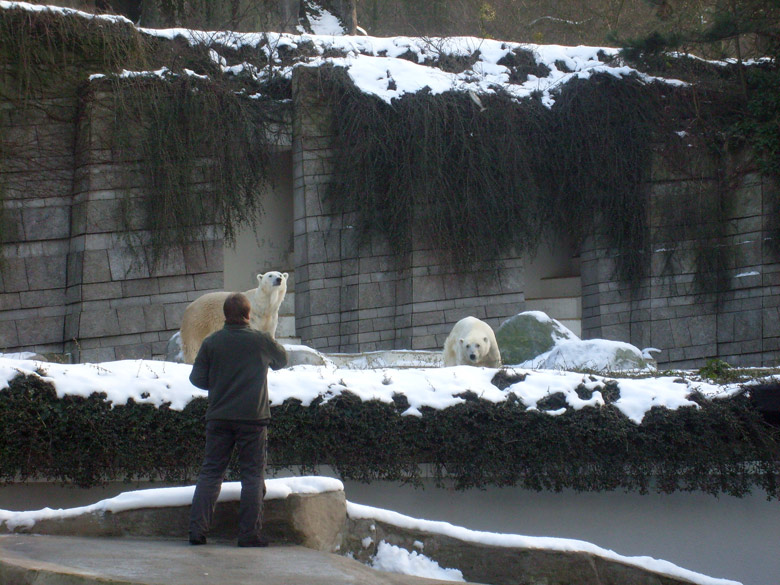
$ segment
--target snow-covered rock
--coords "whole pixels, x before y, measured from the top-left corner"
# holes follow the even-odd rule
[[[574,333],[559,322],[540,311],[527,311],[518,314],[504,321],[496,331],[496,337],[500,349],[502,360],[505,365],[512,365],[524,363],[550,351],[561,341],[580,340]]]

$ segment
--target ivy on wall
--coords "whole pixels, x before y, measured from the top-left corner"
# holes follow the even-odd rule
[[[770,62],[747,70],[747,104],[734,102],[734,70],[722,67],[715,73],[698,63],[688,72],[693,85],[685,89],[648,83],[635,76],[619,79],[604,74],[562,86],[550,110],[534,98],[517,102],[503,92],[480,96],[481,107],[467,94],[451,92],[435,96],[421,91],[388,104],[358,91],[342,69],[322,68],[325,96],[334,109],[336,165],[328,196],[334,212],[355,213],[359,243],[376,234],[387,239],[400,256],[417,246],[433,248],[455,266],[493,260],[510,253],[532,252],[550,234],[568,234],[576,245],[595,233],[616,257],[617,278],[636,285],[649,268],[650,242],[658,234],[649,233],[647,191],[654,146],[686,162],[685,152],[670,147],[680,129],[703,139],[697,144],[719,156],[741,143],[757,153],[761,171],[777,177],[779,164],[777,65]],[[148,162],[140,225],[133,196],[128,198],[126,231],[133,237],[146,228],[152,239],[136,241],[152,250],[153,260],[173,245],[189,242],[203,226],[223,226],[229,242],[239,224],[254,217],[259,208],[274,140],[274,129],[290,95],[290,83],[275,76],[261,85],[250,77],[223,77],[204,47],[144,38],[131,24],[24,10],[5,10],[0,25],[0,53],[9,66],[3,81],[3,95],[28,96],[84,82],[86,70],[96,64],[99,71],[148,70],[165,65],[176,71],[162,78],[109,76],[102,84],[89,84],[113,93],[115,112],[114,138],[122,158]],[[733,177],[723,175],[709,205],[699,209],[704,220],[668,236],[680,239],[693,235],[698,247],[696,266],[700,281],[723,289],[729,258],[722,255],[727,227],[724,214]],[[516,82],[539,67],[529,52],[517,51],[505,57]],[[264,51],[241,49],[238,61],[253,61],[259,69],[268,66]],[[677,78],[668,58],[656,56],[649,72]],[[476,56],[444,59],[440,67],[457,68]],[[676,226],[679,213],[671,207],[660,221]],[[265,100],[249,99],[241,89],[263,89]],[[770,207],[780,211],[778,189],[768,191]],[[770,229],[770,241],[780,242],[780,221]],[[185,74],[187,68],[208,79]]]
[[[388,239],[398,253],[410,252],[415,239],[422,238],[428,247],[442,252],[455,265],[496,259],[512,248],[518,253],[535,250],[544,237],[556,232],[568,233],[578,244],[595,230],[605,235],[608,245],[619,252],[619,276],[633,280],[641,275],[646,255],[646,219],[644,183],[648,176],[658,89],[650,90],[636,78],[617,79],[607,74],[564,86],[550,110],[533,98],[518,102],[502,92],[480,96],[482,108],[466,93],[452,92],[434,96],[424,92],[405,96],[389,104],[357,91],[343,73],[331,69],[328,99],[335,109],[334,119],[336,155],[334,178],[328,196],[335,212],[359,212],[358,232],[360,243],[376,234]]]
[[[608,248],[616,263],[614,278],[636,286],[650,269],[651,244],[660,238],[675,243],[692,240],[697,287],[700,292],[726,291],[730,261],[728,213],[738,181],[746,169],[728,161],[738,151],[757,154],[763,172],[772,174],[777,155],[777,88],[753,95],[748,115],[733,82],[738,73],[734,68],[696,65],[684,73],[692,84],[682,87],[649,82],[634,75],[620,79],[604,74],[570,82],[561,87],[550,110],[533,97],[519,102],[497,89],[495,94],[480,96],[481,106],[467,94],[452,92],[434,96],[422,91],[387,103],[358,91],[342,70],[323,70],[325,96],[334,109],[335,171],[327,196],[335,213],[355,213],[358,246],[377,236],[386,239],[400,256],[417,247],[438,250],[445,261],[462,265],[504,257],[508,253],[533,252],[544,239],[563,232],[578,246],[591,236]],[[674,173],[681,189],[672,205],[652,210],[660,230],[650,231],[649,184],[658,168],[665,174]],[[689,250],[671,245],[680,263]],[[761,65],[749,77],[764,80]],[[734,131],[747,127],[740,141],[734,141]],[[710,168],[703,171],[699,158],[710,158]],[[652,72],[676,78],[677,70]],[[765,196],[780,199],[777,188]]]
[[[641,493],[687,491],[744,496],[754,489],[764,490],[769,499],[780,499],[780,431],[766,423],[747,395],[715,400],[691,395],[699,407],[653,408],[638,426],[611,404],[620,397],[616,384],[600,388],[608,404],[552,416],[536,410],[528,411],[521,401],[513,397],[502,403],[492,403],[465,392],[463,404],[441,410],[424,408],[420,417],[401,415],[409,406],[404,396],[398,394],[392,404],[363,400],[347,392],[326,402],[319,399],[306,408],[295,399],[273,407],[269,438],[270,469],[297,467],[304,473],[316,472],[318,466],[331,466],[342,478],[362,481],[385,480],[419,483],[421,464],[428,464],[438,484],[463,489],[493,486],[516,486],[536,490],[604,491],[622,489]],[[46,479],[87,487],[118,480],[192,481],[203,458],[205,399],[195,399],[182,412],[146,404],[111,405],[102,394],[58,398],[52,386],[37,376],[18,376],[0,394],[0,483]],[[538,404],[541,410],[556,410],[563,402],[554,394]],[[593,387],[576,389],[587,400]]]
[[[140,203],[143,218],[140,224],[151,236],[143,245],[150,253],[153,264],[162,259],[171,247],[203,238],[205,230],[218,225],[226,242],[232,243],[240,225],[252,225],[262,208],[262,195],[269,184],[273,150],[283,134],[285,105],[273,99],[250,98],[225,82],[186,74],[164,76],[112,77],[109,82],[113,99],[114,125],[111,130],[123,161],[140,160],[144,166],[143,192]],[[125,200],[128,206],[124,215],[126,233],[134,233],[132,206],[136,203],[129,194]],[[131,164],[124,163],[130,176],[138,170]]]

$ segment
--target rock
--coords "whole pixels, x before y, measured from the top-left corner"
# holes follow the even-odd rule
[[[169,340],[166,349],[166,361],[173,362],[183,363],[183,356],[181,342],[180,332],[177,331]]]
[[[550,351],[561,341],[579,339],[573,332],[556,320],[551,318],[541,311],[527,311],[516,315],[503,322],[496,332],[496,337],[504,365],[514,365],[526,362]]]
[[[328,365],[329,360],[322,354],[313,348],[303,345],[292,345],[284,344],[285,349],[288,357],[288,367],[299,365],[308,365],[321,366]]]
[[[571,340],[559,342],[546,356],[539,356],[536,366],[543,369],[588,370],[607,372],[649,370],[655,370],[655,362],[645,359],[641,350],[629,343],[599,339],[594,340]]]

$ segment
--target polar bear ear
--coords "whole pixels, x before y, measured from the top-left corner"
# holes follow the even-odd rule
[[[259,274],[257,274],[256,277],[258,284],[258,285],[261,284],[263,276],[265,276],[261,273]]]
[[[488,339],[487,337],[483,337],[483,341],[487,344],[488,343]]]
[[[286,280],[288,279],[288,273],[284,272],[286,273],[282,273],[282,277]]]
[[[464,344],[465,343],[465,339],[464,338],[460,338],[459,341],[460,344]]]

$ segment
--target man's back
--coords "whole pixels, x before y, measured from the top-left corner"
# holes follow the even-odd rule
[[[270,412],[268,404],[267,373],[268,367],[278,369],[286,366],[287,358],[284,348],[268,335],[243,325],[226,324],[224,328],[207,337],[203,343],[194,364],[190,379],[194,385],[209,390],[209,407],[205,419],[236,420],[270,420]]]

